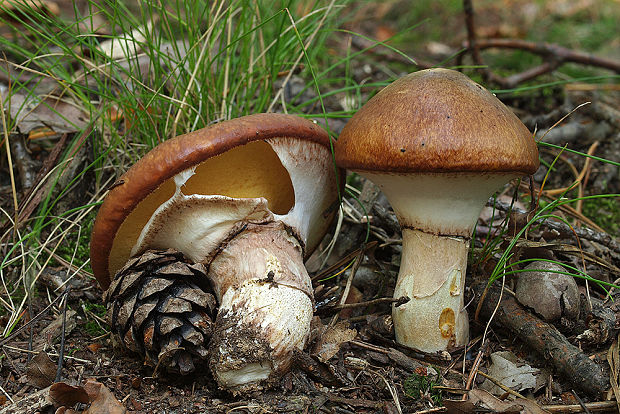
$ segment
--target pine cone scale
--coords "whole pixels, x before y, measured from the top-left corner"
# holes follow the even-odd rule
[[[157,274],[163,275],[184,276],[192,276],[195,274],[188,267],[186,264],[174,262],[163,267],[157,271]]]
[[[144,299],[163,291],[174,283],[174,279],[167,279],[151,277],[143,285],[140,294],[139,299],[143,300]]]
[[[158,311],[165,313],[183,313],[192,311],[192,303],[180,298],[174,297],[167,297],[164,302],[159,304]]]

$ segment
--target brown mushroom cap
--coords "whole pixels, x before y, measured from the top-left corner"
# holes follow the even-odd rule
[[[139,233],[140,229],[125,231],[129,237],[121,231],[121,239],[128,238],[133,240],[115,240],[124,222],[139,205],[152,204],[145,208],[147,214],[140,214],[139,224],[144,225],[156,206],[172,195],[174,188],[171,178],[181,172],[198,165],[204,161],[237,147],[245,146],[243,158],[229,175],[243,176],[246,162],[264,163],[268,175],[280,177],[266,189],[271,194],[261,194],[262,189],[245,190],[253,185],[245,182],[257,181],[251,177],[236,178],[236,188],[220,195],[234,197],[264,197],[269,201],[271,210],[277,213],[285,213],[294,203],[291,189],[279,193],[277,188],[291,186],[288,175],[278,173],[278,169],[285,170],[273,152],[260,146],[270,147],[264,140],[275,138],[293,138],[317,143],[329,147],[329,136],[324,130],[310,121],[293,115],[277,114],[256,114],[224,122],[165,141],[143,157],[123,175],[107,195],[98,213],[91,235],[91,265],[95,276],[104,290],[111,282],[110,256],[114,245],[124,243],[123,254],[127,255]],[[273,159],[252,161],[253,155],[270,153]],[[224,174],[217,174],[223,180],[227,179]],[[147,197],[159,199],[149,201]],[[307,246],[310,251],[315,246]]]
[[[459,72],[446,69],[430,69],[415,72],[397,80],[382,90],[365,104],[349,121],[338,138],[336,146],[336,160],[339,166],[356,171],[375,171],[401,173],[408,172],[514,172],[531,175],[539,166],[537,147],[532,134],[510,110],[490,92]]]

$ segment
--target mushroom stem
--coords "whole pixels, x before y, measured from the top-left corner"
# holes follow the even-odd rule
[[[249,391],[259,389],[278,378],[281,373],[289,367],[291,351],[303,348],[310,332],[310,323],[313,311],[313,298],[310,279],[303,263],[303,253],[299,242],[280,221],[266,224],[250,224],[239,234],[233,238],[211,263],[209,275],[215,286],[220,306],[210,347],[211,369],[220,386],[235,392]]]
[[[406,228],[402,230],[403,246],[400,270],[393,297],[409,296],[410,301],[393,309],[393,316],[396,339],[399,343],[406,344],[424,351],[449,350],[466,343],[468,339],[468,318],[464,306],[463,292],[467,262],[467,253],[469,246],[469,241],[461,237],[446,237]]]
[[[486,174],[482,173],[420,173],[413,175],[387,174],[363,172],[365,176],[377,184],[385,194],[397,215],[402,230],[403,244],[401,265],[393,297],[409,296],[410,302],[392,309],[396,338],[399,343],[427,352],[446,350],[465,344],[468,340],[468,320],[464,305],[463,293],[470,236],[481,210],[492,193],[515,176],[509,173]]]

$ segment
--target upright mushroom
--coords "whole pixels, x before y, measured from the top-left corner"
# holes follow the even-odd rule
[[[173,369],[191,372],[195,361],[205,357],[204,346],[192,355],[186,348],[206,340],[210,333],[201,319],[205,312],[196,309],[196,302],[208,304],[206,297],[174,287],[166,291],[167,297],[183,290],[182,297],[149,299],[156,286],[166,288],[181,276],[190,279],[192,288],[206,285],[200,275],[207,274],[219,303],[219,310],[209,350],[210,367],[220,386],[235,391],[256,389],[275,380],[289,365],[292,350],[303,348],[309,334],[313,305],[312,287],[303,260],[317,245],[327,230],[337,202],[336,176],[326,132],[311,122],[295,116],[279,114],[257,114],[227,121],[163,142],[143,157],[121,177],[105,198],[94,224],[91,241],[91,263],[95,276],[104,290],[111,286],[105,297],[112,301],[121,297],[112,314],[120,319],[121,341],[133,350],[154,349],[159,360],[169,353],[177,355],[172,361]],[[165,347],[155,347],[153,335],[163,333],[178,339]],[[146,279],[147,288],[122,297],[121,290],[137,285],[139,278]],[[178,321],[169,322],[166,315],[146,316],[170,308]],[[176,258],[188,263],[179,271],[166,264]],[[153,264],[146,270],[134,270],[146,262]],[[155,276],[176,273],[160,282]],[[166,249],[174,249],[187,258],[181,260],[177,253]]]
[[[397,342],[428,352],[446,350],[464,344],[468,339],[468,320],[464,305],[463,292],[470,238],[479,213],[491,194],[511,179],[535,172],[539,164],[537,148],[532,135],[519,119],[491,93],[459,72],[443,69],[431,69],[412,73],[392,83],[367,102],[348,122],[339,137],[335,146],[337,165],[359,173],[376,183],[388,198],[400,222],[403,240],[401,265],[393,297],[408,296],[411,300],[404,305],[392,309]]]

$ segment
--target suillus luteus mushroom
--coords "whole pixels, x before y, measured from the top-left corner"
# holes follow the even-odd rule
[[[512,179],[535,172],[539,164],[537,148],[532,134],[514,114],[491,93],[459,72],[445,69],[428,69],[407,75],[390,84],[367,102],[346,124],[335,145],[337,165],[360,174],[376,183],[386,195],[399,220],[402,231],[403,245],[400,269],[393,297],[407,296],[412,300],[392,309],[397,342],[428,352],[448,350],[466,343],[468,339],[468,320],[463,295],[468,251],[473,228],[480,211],[493,192]]]

